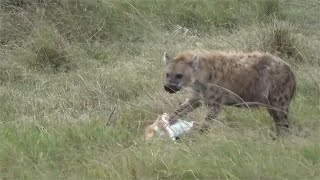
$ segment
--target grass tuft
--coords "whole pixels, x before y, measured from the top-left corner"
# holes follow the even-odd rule
[[[74,68],[72,62],[72,58],[70,54],[69,56],[68,49],[68,42],[53,28],[55,27],[46,26],[39,29],[35,32],[34,43],[33,41],[34,51],[37,57],[29,60],[29,65],[38,69],[38,70],[42,70],[50,72],[67,72]]]
[[[287,27],[275,26],[272,30],[269,36],[269,45],[272,53],[276,54],[283,58],[288,59],[293,59],[297,62],[302,62],[304,57],[302,53],[305,53],[303,43],[298,41],[298,40],[293,33],[291,29]]]
[[[262,13],[259,15],[264,16],[262,15],[271,16],[275,16],[280,14],[281,13],[281,9],[280,2],[279,0],[263,0],[259,2],[260,13]]]

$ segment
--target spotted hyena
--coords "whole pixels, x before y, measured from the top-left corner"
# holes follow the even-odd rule
[[[296,87],[296,79],[290,67],[280,58],[267,53],[255,52],[246,53],[242,52],[225,52],[200,50],[198,51],[187,51],[179,53],[173,58],[169,57],[168,53],[164,52],[164,60],[166,67],[166,81],[163,89],[170,93],[174,93],[184,88],[192,88],[192,96],[189,98],[175,110],[174,114],[171,114],[171,123],[176,117],[180,117],[197,108],[202,104],[200,100],[204,100],[209,110],[206,118],[206,122],[202,130],[209,128],[212,120],[216,118],[220,111],[223,105],[239,107],[253,107],[262,106],[267,107],[268,111],[274,120],[276,127],[276,131],[278,135],[284,130],[287,131],[290,127],[288,116],[289,106],[294,94]]]

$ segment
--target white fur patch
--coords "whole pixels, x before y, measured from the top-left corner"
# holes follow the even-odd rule
[[[164,125],[166,130],[168,133],[168,134],[172,140],[177,140],[175,139],[184,133],[190,130],[193,126],[194,121],[189,122],[184,120],[178,119],[176,123],[171,125],[170,127],[169,122],[169,118],[170,118],[168,114],[166,113],[165,113],[161,115],[161,119],[159,120],[163,121],[163,125]],[[157,127],[156,126],[156,130],[159,136],[161,136],[165,134],[165,133],[161,131],[161,128]]]

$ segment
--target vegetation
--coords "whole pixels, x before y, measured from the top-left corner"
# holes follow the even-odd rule
[[[1,0],[0,5],[0,111],[0,179],[300,179],[320,179],[320,88],[319,13],[320,3],[316,0],[300,1],[292,0],[109,0]],[[298,90],[291,108],[291,117],[293,124],[293,135],[275,140],[269,136],[273,133],[273,122],[265,110],[225,108],[212,132],[204,135],[194,133],[186,134],[178,144],[161,139],[149,144],[144,144],[143,137],[144,127],[152,122],[161,112],[171,112],[187,95],[183,92],[172,96],[163,91],[163,69],[162,56],[164,51],[174,52],[195,48],[253,51],[252,50],[266,51],[278,55],[291,64],[298,78]],[[205,108],[200,108],[185,118],[202,121],[206,112]],[[182,34],[178,27],[188,28],[188,32]]]

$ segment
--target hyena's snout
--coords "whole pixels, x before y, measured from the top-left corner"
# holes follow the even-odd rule
[[[165,92],[166,91],[170,93],[175,93],[180,90],[181,90],[181,86],[180,88],[178,85],[172,83],[164,85]]]

